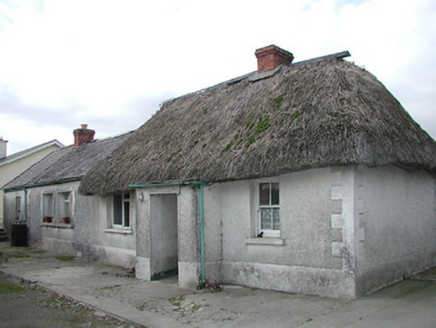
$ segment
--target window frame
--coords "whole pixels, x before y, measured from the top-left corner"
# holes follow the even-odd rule
[[[112,221],[112,227],[119,229],[131,229],[131,220],[132,216],[131,201],[131,194],[128,192],[120,194],[116,194],[113,196]]]
[[[21,196],[16,196],[15,199],[15,211],[16,215],[20,215],[18,214],[21,213]]]
[[[54,202],[55,196],[54,198],[55,193],[51,192],[44,192],[42,195],[42,212],[43,222],[46,223],[53,223],[54,219],[55,211],[55,206]],[[47,199],[51,199],[48,203]]]
[[[57,193],[57,194],[59,205],[58,215],[62,223],[66,224],[70,224],[73,216],[73,192],[71,191],[61,191]]]
[[[280,183],[278,179],[263,179],[256,181],[256,211],[257,215],[256,220],[256,235],[254,236],[258,236],[261,232],[263,237],[281,238],[281,225],[280,196]],[[262,210],[266,210],[271,210],[271,229],[266,229],[262,228]],[[262,184],[269,184],[268,197],[268,204],[261,204],[261,188]],[[279,222],[279,229],[274,229],[274,210],[278,210]],[[273,201],[273,184],[276,184],[278,193],[277,198],[277,205]]]

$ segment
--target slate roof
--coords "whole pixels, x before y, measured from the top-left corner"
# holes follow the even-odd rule
[[[93,166],[97,164],[109,155],[127,139],[131,134],[131,132],[118,136],[105,139],[97,139],[91,142],[85,143],[78,147],[70,146],[59,149],[53,152],[24,172],[19,176],[4,186],[5,192],[20,189],[44,185],[48,185],[80,180]]]
[[[35,146],[30,148],[10,155],[2,158],[0,160],[0,166],[13,162],[19,159],[30,155],[34,153],[49,147],[53,145],[57,145],[60,149],[61,148],[65,146],[57,140],[54,139],[45,143]]]

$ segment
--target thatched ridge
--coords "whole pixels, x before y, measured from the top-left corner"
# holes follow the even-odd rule
[[[403,167],[421,168],[436,173],[436,143],[411,118],[401,105],[377,79],[365,70],[340,59],[332,59],[313,63],[295,64],[277,69],[273,74],[254,73],[243,78],[166,102],[156,114],[133,134],[131,138],[98,166],[91,169],[82,181],[81,192],[87,194],[102,194],[127,189],[130,184],[179,181],[198,181],[213,182],[261,177],[299,170],[334,165],[364,164],[374,166],[391,164]]]

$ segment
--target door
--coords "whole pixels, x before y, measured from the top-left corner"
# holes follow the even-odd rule
[[[150,258],[151,280],[155,280],[172,275],[178,274],[178,238],[177,215],[177,194],[156,194],[151,196],[150,208],[151,212],[150,233]]]

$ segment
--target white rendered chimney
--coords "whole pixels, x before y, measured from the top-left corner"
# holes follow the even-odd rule
[[[5,158],[7,155],[7,143],[8,141],[3,139],[3,137],[0,137],[0,159],[3,158]]]

